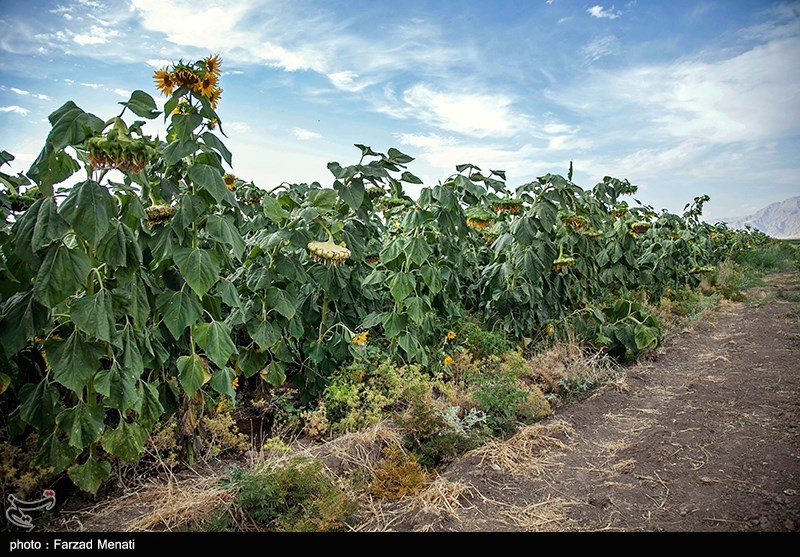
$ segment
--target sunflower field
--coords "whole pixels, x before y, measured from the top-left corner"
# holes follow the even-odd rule
[[[355,361],[398,361],[435,374],[452,363],[454,331],[468,318],[522,346],[565,335],[578,335],[585,344],[625,360],[659,345],[662,327],[646,305],[672,287],[697,286],[724,258],[765,240],[762,234],[710,225],[699,218],[708,196],[699,196],[678,215],[635,202],[636,185],[610,176],[589,190],[574,184],[571,165],[566,177],[552,173],[512,189],[503,171],[463,164],[437,185],[425,186],[408,168],[413,158],[391,147],[385,154],[359,144],[356,164],[330,163],[331,183],[285,184],[266,190],[235,175],[216,109],[221,97],[219,57],[181,62],[155,73],[156,85],[165,96],[166,138],[146,136],[143,121],[162,117],[152,96],[135,90],[119,115],[105,120],[68,102],[49,116],[51,130],[38,157],[25,174],[0,174],[0,215],[0,397],[7,439],[36,438],[38,465],[67,476],[80,488],[94,494],[112,472],[112,462],[138,460],[155,425],[165,415],[180,415],[181,430],[190,438],[204,412],[248,389],[272,389],[289,383],[309,402],[320,396],[334,373]],[[410,183],[421,190],[415,200],[404,191]],[[14,159],[3,150],[2,165]]]

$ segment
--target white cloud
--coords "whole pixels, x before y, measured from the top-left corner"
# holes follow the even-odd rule
[[[596,38],[586,45],[582,49],[584,55],[587,62],[593,62],[603,57],[618,54],[620,47],[620,43],[616,36],[612,35],[609,35]]]
[[[403,133],[395,135],[402,144],[420,148],[439,148],[454,145],[458,142],[454,137],[450,136],[445,137],[435,134],[424,134]]]
[[[120,96],[125,98],[129,98],[131,94],[131,91],[119,88],[117,88],[110,90],[114,93]]]
[[[575,18],[572,16],[566,16],[568,17],[563,17],[559,19],[558,19],[557,23],[560,24],[570,21]]]
[[[33,94],[34,97],[38,99],[47,101],[51,101],[52,99],[51,97],[45,94]]]
[[[595,5],[587,9],[587,13],[596,18],[601,18],[616,19],[620,17],[622,13],[618,10],[615,10],[613,6],[610,10],[607,10],[603,7],[599,5]]]
[[[31,111],[22,107],[15,105],[11,106],[4,106],[0,107],[0,112],[20,114],[20,115],[25,116]]]
[[[401,102],[378,110],[401,118],[412,117],[447,131],[480,138],[489,137],[511,137],[527,125],[528,117],[513,110],[513,99],[505,94],[492,93],[439,91],[425,84],[417,84],[404,91]]]
[[[249,2],[239,2],[222,5],[210,5],[184,0],[132,0],[130,5],[142,19],[142,25],[147,29],[165,34],[168,41],[178,45],[192,45],[215,51],[228,48],[231,44],[232,37],[236,37],[235,43],[246,44],[248,37],[234,31],[249,6]]]
[[[88,83],[82,82],[79,84],[85,87],[92,88],[96,89],[104,86],[102,84]],[[71,82],[70,80],[66,80],[64,81]]]
[[[321,136],[319,133],[308,130],[301,128],[293,128],[292,132],[295,138],[301,141],[311,140],[320,138]]]
[[[79,34],[75,34],[72,39],[76,43],[82,46],[104,44],[108,43],[109,38],[117,36],[120,32],[105,27],[92,25],[87,33]]]
[[[32,93],[26,90],[20,89],[15,87],[11,87],[7,89],[14,93],[22,96],[26,96],[30,95],[37,99],[42,100],[48,101],[53,100],[49,96],[44,94]],[[6,89],[3,85],[2,89]]]
[[[31,93],[28,91],[24,90],[13,87],[12,86],[9,90],[19,95],[28,95]]]
[[[170,65],[172,63],[168,60],[164,59],[148,59],[145,63],[149,66],[155,69],[162,69]]]
[[[328,74],[327,76],[332,83],[339,89],[352,92],[359,92],[371,84],[367,81],[364,81],[358,84],[355,80],[359,77],[355,72],[349,71],[342,71]]]

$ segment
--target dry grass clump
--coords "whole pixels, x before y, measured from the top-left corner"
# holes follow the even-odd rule
[[[221,486],[216,475],[199,475],[185,479],[178,479],[171,475],[168,480],[154,480],[147,483],[141,488],[108,504],[90,510],[90,515],[115,515],[123,516],[138,508],[141,512],[131,520],[117,524],[118,528],[125,531],[182,531],[199,529],[203,526],[219,505],[231,503],[235,494]]]
[[[541,455],[548,450],[569,450],[568,446],[561,438],[570,436],[574,431],[568,422],[557,420],[544,424],[536,424],[520,428],[515,434],[508,439],[494,439],[466,455],[479,458],[481,464],[487,460],[491,463],[513,474],[526,475],[539,475],[547,466],[547,460]]]
[[[321,459],[332,472],[337,475],[345,475],[355,470],[362,470],[368,474],[373,475],[387,448],[400,448],[403,444],[403,433],[397,426],[388,421],[384,420],[359,431],[345,434],[323,444],[310,448],[309,453]]]
[[[527,378],[541,388],[547,395],[551,403],[557,404],[572,400],[595,388],[608,383],[614,383],[616,388],[621,391],[626,390],[623,371],[609,356],[599,351],[588,352],[574,343],[560,343],[529,357]]]

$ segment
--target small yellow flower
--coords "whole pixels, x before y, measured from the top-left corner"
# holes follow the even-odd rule
[[[353,343],[359,346],[365,343],[366,343],[369,331],[365,331],[360,334],[353,337],[352,340]]]
[[[447,339],[451,340],[455,338],[456,337],[456,333],[452,330],[447,333]]]
[[[553,334],[554,331],[554,327],[552,325],[548,325],[545,330],[547,335]]]
[[[446,356],[443,361],[442,364],[445,366],[447,366],[453,363],[453,358],[449,356]]]
[[[234,378],[232,382],[232,386],[233,390],[236,390],[238,388],[239,384],[239,380],[238,376]]]
[[[217,406],[216,409],[215,413],[218,414],[221,412],[223,407],[224,401],[220,401]]]

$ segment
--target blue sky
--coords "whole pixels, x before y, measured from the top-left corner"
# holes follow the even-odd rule
[[[267,188],[283,181],[332,183],[327,161],[351,164],[359,159],[353,143],[364,143],[381,152],[393,146],[416,158],[409,169],[431,186],[447,178],[459,163],[470,162],[482,168],[506,170],[512,187],[549,172],[565,174],[570,160],[575,162],[575,181],[588,189],[608,174],[640,185],[639,199],[648,205],[678,211],[697,194],[711,194],[707,218],[743,215],[800,192],[800,3],[735,0],[585,2],[566,0],[346,0],[245,0],[209,2],[184,0],[68,1],[0,0],[0,147],[19,158],[15,170],[25,170],[37,154],[48,131],[47,115],[69,99],[104,119],[116,114],[131,90],[142,89],[157,97],[151,72],[169,62],[219,53],[223,60],[221,116],[234,159],[233,173]],[[163,122],[149,127],[163,136]]]

